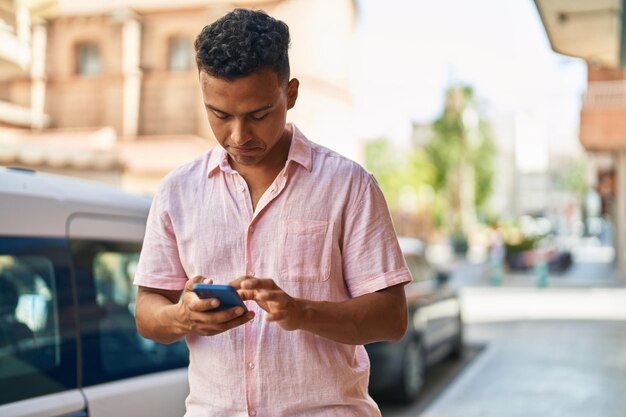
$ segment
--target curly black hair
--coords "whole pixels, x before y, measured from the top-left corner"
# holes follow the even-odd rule
[[[216,21],[204,27],[195,41],[196,62],[200,71],[205,70],[210,76],[231,80],[244,77],[260,69],[268,68],[276,71],[280,82],[289,80],[290,69],[288,54],[290,39],[288,26],[282,21],[272,18],[263,11],[237,8]]]

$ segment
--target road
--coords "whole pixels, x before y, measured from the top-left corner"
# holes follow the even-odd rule
[[[461,361],[449,360],[431,369],[427,377],[427,387],[416,403],[406,406],[380,404],[383,417],[523,417],[531,416],[554,417],[626,417],[626,289],[605,274],[601,266],[585,265],[585,274],[551,277],[549,288],[535,288],[533,275],[508,275],[500,287],[485,287],[488,277],[476,268],[461,289],[463,309],[467,322],[466,329],[467,356]]]
[[[522,321],[474,324],[467,326],[467,339],[471,341],[466,357],[461,361],[448,360],[431,369],[426,380],[427,387],[416,403],[406,406],[380,403],[383,417],[523,417],[531,416],[554,417],[626,417],[626,355],[623,350],[626,345],[626,320],[522,320]]]
[[[484,349],[486,345],[468,345],[462,359],[448,359],[440,363],[429,369],[426,375],[424,387],[418,398],[414,403],[407,405],[402,405],[382,402],[382,400],[375,398],[379,404],[383,417],[390,417],[418,416],[421,413],[443,392],[447,386],[451,384],[457,376],[461,375],[462,371],[478,357]]]

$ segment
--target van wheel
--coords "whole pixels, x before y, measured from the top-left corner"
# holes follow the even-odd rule
[[[414,401],[417,397],[424,383],[425,371],[425,360],[424,350],[421,341],[416,337],[412,337],[407,340],[402,353],[402,370],[398,388],[396,393],[397,397],[400,402],[408,403]]]

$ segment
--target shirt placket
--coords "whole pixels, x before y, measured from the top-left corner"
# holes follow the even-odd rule
[[[247,212],[248,216],[244,219],[245,234],[244,241],[245,271],[246,275],[255,276],[255,252],[254,247],[256,226],[269,203],[279,195],[285,185],[286,181],[283,175],[279,175],[277,178],[260,200],[257,206],[257,210],[253,212],[248,188],[243,179],[240,179],[240,203],[247,207]],[[249,416],[257,416],[259,407],[258,398],[259,388],[257,374],[260,370],[259,356],[256,350],[258,336],[259,326],[258,318],[244,324],[244,366],[247,408]],[[255,305],[254,309],[258,317],[259,310]]]
[[[255,318],[252,322],[248,322],[244,326],[243,368],[247,411],[249,416],[257,416],[258,392],[256,373],[257,368],[255,347],[257,336],[256,325],[252,324],[258,320]],[[242,227],[244,230],[244,275],[254,276],[255,273],[253,265],[252,247],[250,238],[255,229],[254,225],[253,210],[247,185],[243,179],[236,173],[237,200],[240,207],[242,207]],[[251,308],[258,314],[257,308]]]

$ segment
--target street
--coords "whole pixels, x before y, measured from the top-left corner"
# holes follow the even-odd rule
[[[480,356],[486,345],[468,345],[462,359],[454,359],[450,358],[428,369],[425,379],[425,385],[417,400],[413,403],[409,405],[402,405],[382,402],[375,398],[379,404],[383,417],[392,417],[417,416],[425,410],[455,379],[460,376],[464,369]]]
[[[554,417],[626,417],[626,352],[626,290],[607,275],[603,263],[574,266],[569,282],[567,276],[552,277],[550,288],[534,288],[532,274],[507,275],[501,287],[484,286],[485,275],[477,265],[461,289],[465,325],[466,356],[460,361],[448,360],[429,370],[425,389],[417,402],[408,406],[381,404],[382,415],[386,417],[512,417],[531,416]],[[588,273],[585,279],[575,274],[582,270]]]

